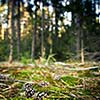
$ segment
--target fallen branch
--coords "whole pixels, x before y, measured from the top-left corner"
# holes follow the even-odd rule
[[[10,86],[3,83],[0,83],[0,89],[4,88],[8,88]]]
[[[8,100],[4,97],[6,96],[4,96],[1,94],[0,93],[0,98],[3,98],[1,99],[0,100],[4,99],[2,100]]]
[[[64,69],[72,71],[80,71],[91,70],[100,68],[100,66],[94,66],[94,67],[82,68],[83,67],[75,68],[71,68],[65,67]]]

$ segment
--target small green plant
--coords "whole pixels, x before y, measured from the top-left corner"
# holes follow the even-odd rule
[[[27,59],[25,57],[21,57],[21,62],[25,64],[27,64]]]
[[[29,59],[25,57],[21,57],[21,61],[23,64],[27,64],[31,63],[35,65],[36,65],[36,64],[35,60]]]
[[[56,61],[55,57],[54,59],[55,54],[50,54],[47,59],[45,64],[47,65],[52,63]]]

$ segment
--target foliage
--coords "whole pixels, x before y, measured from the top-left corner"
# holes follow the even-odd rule
[[[83,40],[83,46],[84,51],[89,52],[95,52],[99,51],[99,47],[100,42],[99,37],[100,37],[99,30],[100,30],[99,25],[100,27],[99,20],[99,13],[96,13],[99,8],[97,10],[96,5],[100,6],[99,5],[99,1],[98,0],[93,2],[94,1],[84,0],[71,0],[73,1],[67,0],[58,0],[60,1],[54,0],[37,0],[33,1],[33,5],[30,1],[19,0],[21,1],[15,0],[15,5],[12,10],[15,10],[13,15],[12,17],[15,19],[12,19],[13,26],[11,26],[15,28],[13,35],[14,34],[13,40],[14,50],[13,55],[15,60],[17,59],[19,55],[21,56],[23,61],[27,58],[27,59],[31,59],[32,53],[32,49],[34,49],[34,54],[34,58],[40,58],[44,53],[44,57],[49,57],[50,54],[55,54],[54,58],[59,61],[64,61],[72,59],[72,60],[75,59],[76,53],[82,51],[81,50],[81,40]],[[10,37],[11,34],[9,33],[11,28],[3,28],[3,25],[6,24],[8,25],[10,20],[8,17],[11,15],[8,14],[13,12],[9,9],[11,3],[6,0],[1,0],[0,3],[1,3],[0,8],[1,17],[0,24],[0,33],[2,38],[2,34],[3,35],[9,39],[7,40],[11,40]],[[9,52],[11,51],[9,45],[12,44],[8,41],[4,40],[0,40],[0,61],[4,60],[8,60]],[[67,19],[69,11],[72,14],[69,16],[73,18],[71,20]],[[77,49],[77,39],[79,38],[79,51]],[[34,48],[32,47],[32,41],[34,41]],[[69,21],[71,25],[67,25],[67,21]],[[18,52],[17,48],[20,47],[19,49],[20,53]],[[83,36],[82,37],[80,31],[81,32],[83,32]],[[17,11],[20,6],[20,10],[19,12]],[[52,7],[52,12],[49,7]],[[80,34],[78,38],[78,31]],[[19,21],[21,21],[17,23],[19,17]],[[3,29],[4,33],[1,33]],[[18,40],[20,45],[18,46]],[[43,9],[44,15],[42,12]],[[24,60],[23,56],[24,57],[26,58]],[[19,32],[19,36],[18,38],[18,34]],[[17,25],[14,24],[18,23],[17,24]],[[19,3],[20,5],[17,4]]]
[[[0,41],[0,61],[3,61],[8,59],[9,50],[9,46],[4,44],[7,44],[7,41],[3,40],[5,41]]]
[[[27,64],[32,63],[32,59],[29,59],[25,57],[21,57],[21,61],[23,64]]]
[[[55,57],[54,59],[55,54],[50,54],[47,59],[45,64],[47,65],[50,64],[54,63],[56,61]]]

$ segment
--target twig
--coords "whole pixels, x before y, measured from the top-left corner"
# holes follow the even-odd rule
[[[79,68],[81,67],[77,68],[71,68],[65,67],[65,69],[72,71],[80,71],[91,70],[100,68],[100,66],[94,66],[94,67],[82,68],[83,67]]]
[[[2,100],[8,100],[1,94],[0,93],[0,97],[4,99]]]

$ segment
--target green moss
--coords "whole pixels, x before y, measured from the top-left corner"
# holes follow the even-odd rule
[[[33,98],[29,98],[21,97],[16,97],[7,99],[8,100],[33,100]]]
[[[13,76],[19,79],[27,79],[25,78],[30,79],[31,77],[32,71],[30,70],[23,70],[17,73],[18,74],[13,74]]]
[[[43,76],[42,76],[38,74],[34,74],[32,78],[34,80],[43,80]]]
[[[61,79],[67,83],[65,84],[68,84],[70,86],[74,86],[78,84],[78,78],[76,78],[72,76],[63,76]]]

